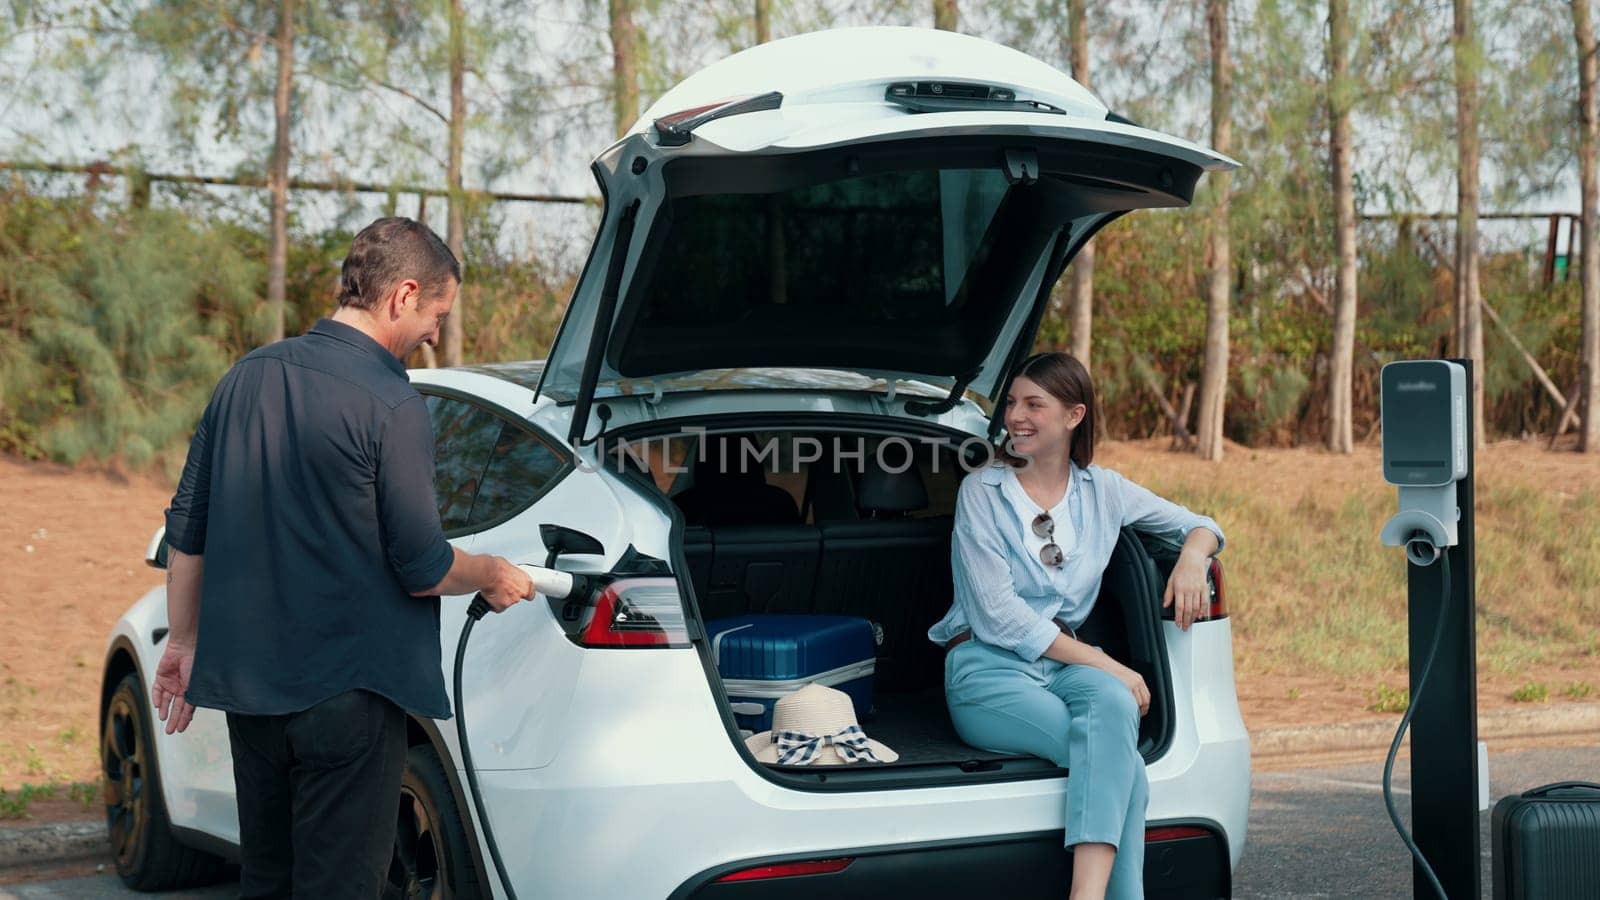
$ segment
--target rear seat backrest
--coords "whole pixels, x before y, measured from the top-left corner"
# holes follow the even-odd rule
[[[765,469],[746,452],[755,442],[747,435],[714,435],[692,463],[692,486],[673,497],[686,516],[685,552],[702,616],[706,620],[753,612],[808,612],[821,541],[816,527],[803,525],[793,499],[784,489],[766,483]]]
[[[857,504],[864,518],[857,521],[824,522],[821,526],[821,560],[813,612],[860,615],[883,626],[876,682],[879,689],[890,691],[913,689],[937,683],[942,651],[925,637],[927,629],[947,612],[953,596],[949,557],[953,519],[947,516],[910,518],[904,516],[927,506],[927,493],[916,467],[897,473],[879,467],[870,458],[860,480]]]
[[[712,437],[693,462],[691,486],[672,497],[684,514],[687,524],[709,526],[732,525],[795,524],[801,520],[793,498],[782,488],[767,483],[763,466],[745,452],[756,443],[747,435],[717,435]]]
[[[744,526],[721,526],[710,529],[714,545],[707,599],[702,599],[702,611],[707,619],[747,613],[812,613],[812,599],[821,547],[820,530],[814,525],[748,525]]]

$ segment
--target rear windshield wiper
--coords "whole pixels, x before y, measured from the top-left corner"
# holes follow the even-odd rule
[[[783,97],[781,92],[774,91],[768,93],[690,109],[656,119],[654,123],[660,145],[672,147],[686,145],[690,140],[695,129],[711,121],[745,113],[778,109],[781,105]]]

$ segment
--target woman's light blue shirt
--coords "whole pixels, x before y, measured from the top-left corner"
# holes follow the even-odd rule
[[[1076,537],[1060,568],[1046,567],[1026,549],[1021,526],[1024,511],[1030,520],[1036,509],[1022,510],[1004,489],[1005,479],[1016,479],[1005,463],[996,463],[965,476],[958,493],[952,546],[954,601],[949,612],[927,632],[931,640],[942,645],[969,628],[979,641],[1011,651],[1030,663],[1041,657],[1060,631],[1053,619],[1060,618],[1075,630],[1088,618],[1122,527],[1131,526],[1179,548],[1192,530],[1203,527],[1216,534],[1220,550],[1225,538],[1216,521],[1162,498],[1109,469],[1072,466],[1066,505]]]

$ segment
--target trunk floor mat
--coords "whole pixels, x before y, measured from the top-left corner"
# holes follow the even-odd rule
[[[974,748],[962,741],[951,724],[942,688],[915,693],[880,694],[875,697],[873,714],[860,724],[871,738],[880,741],[899,754],[898,764],[946,763],[973,760],[997,760],[1018,758],[1017,754],[1002,754]]]

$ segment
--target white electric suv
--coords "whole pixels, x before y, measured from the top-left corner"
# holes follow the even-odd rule
[[[574,898],[1065,897],[1071,857],[1062,850],[1066,772],[1046,761],[969,748],[953,732],[942,696],[942,652],[925,634],[951,603],[950,535],[956,485],[1002,435],[999,408],[1009,371],[1029,352],[1052,287],[1079,248],[1103,225],[1132,209],[1187,206],[1201,174],[1235,165],[1216,152],[1124,121],[1064,74],[1022,54],[966,35],[876,27],[810,34],[759,46],[711,66],[669,91],[592,166],[606,204],[591,254],[547,361],[410,372],[434,416],[439,511],[456,546],[587,575],[588,590],[520,604],[475,626],[460,675],[480,815],[452,722],[413,720],[391,879],[393,896]],[[1146,884],[1149,897],[1226,897],[1245,837],[1251,759],[1234,689],[1230,625],[1215,565],[1212,617],[1180,632],[1158,601],[1177,549],[1125,532],[1085,635],[1143,673],[1154,698],[1139,735],[1149,777]],[[163,588],[138,600],[111,633],[102,696],[105,797],[119,872],[132,885],[157,889],[214,875],[238,840],[234,788],[223,714],[202,709],[184,735],[154,728],[146,691],[166,632]],[[706,638],[706,621],[749,612],[849,614],[871,620],[878,640],[873,708],[860,725],[899,754],[893,764],[827,767],[762,765],[747,749]],[[440,618],[449,685],[469,597],[446,597]],[[744,476],[710,448],[763,447]],[[166,555],[158,532],[148,558],[159,566]]]

